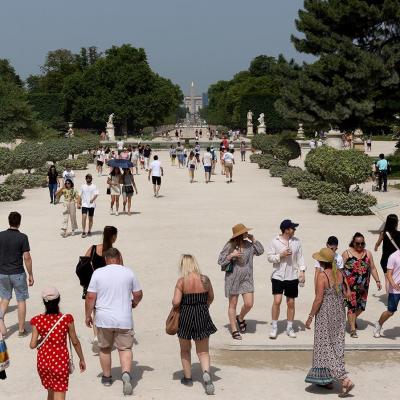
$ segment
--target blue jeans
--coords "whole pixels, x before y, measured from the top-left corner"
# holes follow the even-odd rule
[[[27,279],[25,272],[24,273],[12,275],[6,275],[0,274],[0,299],[10,300],[12,297],[12,290],[14,290],[16,297],[16,301],[24,301],[29,298]]]
[[[48,188],[49,188],[51,202],[53,202],[54,204],[55,199],[55,195],[57,191],[57,187],[58,187],[57,183],[53,183],[55,184],[48,184]]]

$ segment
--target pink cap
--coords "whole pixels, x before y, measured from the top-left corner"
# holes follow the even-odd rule
[[[53,300],[54,300],[60,297],[59,291],[54,287],[50,287],[45,289],[42,291],[42,297],[45,302],[47,302]]]

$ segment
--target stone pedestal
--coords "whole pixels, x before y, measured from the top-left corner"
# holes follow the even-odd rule
[[[258,134],[266,134],[266,126],[264,125],[259,125],[257,129]]]
[[[343,149],[342,133],[338,130],[330,130],[326,135],[326,139],[325,143],[329,146],[338,149]]]
[[[364,133],[360,130],[362,129],[357,129],[354,131],[353,138],[353,148],[359,151],[364,152],[365,152],[365,148],[363,138],[362,140],[363,134]]]
[[[252,137],[254,136],[253,125],[248,125],[247,128],[247,137]]]
[[[107,123],[106,132],[107,132],[107,136],[109,141],[115,141],[115,129],[114,124]]]

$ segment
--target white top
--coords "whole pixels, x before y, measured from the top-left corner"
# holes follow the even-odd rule
[[[69,179],[73,182],[74,182],[74,180],[75,174],[73,170],[72,169],[69,171],[65,170],[62,175],[64,180]]]
[[[392,271],[392,276],[395,283],[398,284],[400,283],[400,251],[398,250],[397,250],[389,256],[388,262],[387,265],[387,269]],[[400,294],[400,292],[398,291],[389,284],[389,293],[396,294]]]
[[[139,157],[140,155],[138,150],[134,151],[132,154],[131,161],[135,163],[139,160]]]
[[[105,152],[101,150],[98,150],[96,154],[97,160],[103,162],[105,161]]]
[[[95,196],[99,194],[99,192],[96,186],[93,183],[89,185],[84,183],[81,187],[80,195],[82,203],[82,207],[89,208],[94,208],[97,206],[96,205],[95,201],[91,202],[91,199]]]
[[[205,154],[204,152],[203,159],[203,165],[206,166],[211,166],[212,164],[212,154],[210,152],[206,152]]]
[[[124,143],[123,141],[119,141],[115,144],[117,144],[117,149],[119,150],[123,150]]]
[[[234,157],[232,153],[228,152],[226,152],[223,156],[223,161],[227,164],[233,164],[234,160]]]
[[[161,177],[161,163],[159,160],[155,160],[150,163],[151,176],[157,177]]]
[[[228,146],[229,149],[234,149],[234,144],[232,143],[231,142]]]
[[[341,255],[337,253],[335,253],[335,258],[336,264],[338,269],[343,269],[344,265],[343,259]],[[316,261],[315,264],[315,268],[321,269],[321,270],[323,269],[318,261]]]
[[[133,271],[127,267],[120,265],[112,264],[95,270],[93,274],[88,288],[88,292],[96,293],[97,295],[95,307],[96,311],[95,316],[95,324],[97,327],[108,328],[133,329],[132,306],[132,293],[140,291],[141,287]]]
[[[294,280],[298,279],[298,272],[307,270],[306,269],[300,240],[293,236],[289,241],[288,245],[282,240],[281,236],[275,237],[267,247],[267,258],[269,262],[273,263],[273,270],[271,278],[282,281],[285,280]],[[280,253],[289,247],[292,253],[292,254],[282,259],[281,260]]]

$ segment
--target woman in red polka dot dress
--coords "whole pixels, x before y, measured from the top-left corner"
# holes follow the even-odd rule
[[[42,292],[42,296],[45,307],[45,313],[35,316],[30,322],[32,326],[32,336],[30,346],[33,349],[40,345],[37,355],[37,368],[42,384],[48,392],[48,400],[61,400],[65,399],[69,378],[69,353],[67,343],[67,334],[68,334],[80,360],[79,364],[81,372],[85,371],[86,366],[79,339],[77,337],[74,325],[74,321],[71,314],[61,314],[59,308],[60,296],[57,288],[48,288]],[[41,343],[54,325],[55,327],[45,341]]]

